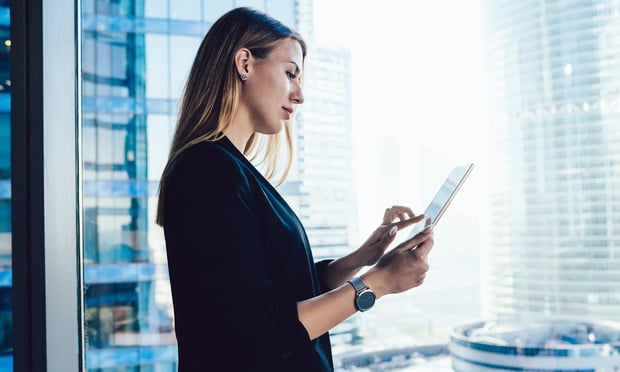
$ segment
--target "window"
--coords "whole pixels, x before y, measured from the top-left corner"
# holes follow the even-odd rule
[[[162,20],[145,16],[139,1],[113,2],[97,1],[83,9],[82,36],[82,167],[83,171],[82,188],[84,288],[86,366],[89,371],[126,370],[139,370],[175,371],[177,362],[172,309],[162,233],[154,223],[154,215],[158,177],[165,162],[174,113],[169,84],[170,69],[168,60],[170,44],[169,32],[149,31],[149,27],[157,28]],[[177,67],[181,74],[192,60],[188,59],[185,66]],[[138,23],[145,25],[145,30],[136,30]]]
[[[482,217],[471,193],[482,194],[483,149],[471,145],[484,140],[478,131],[485,122],[481,103],[473,100],[482,91],[477,80],[482,72],[475,59],[461,59],[462,54],[477,55],[479,40],[455,50],[438,48],[436,44],[457,45],[448,32],[428,23],[414,27],[411,46],[406,44],[407,68],[394,68],[393,53],[402,42],[370,30],[366,20],[393,19],[398,8],[349,4],[362,14],[351,23],[357,38],[341,29],[341,18],[326,18],[338,5],[332,2],[315,1],[315,10],[292,1],[251,2],[301,31],[312,47],[306,68],[304,92],[306,99],[295,124],[296,162],[281,192],[298,213],[308,233],[316,260],[340,256],[359,245],[379,224],[385,207],[395,204],[409,205],[420,213],[454,164],[475,161],[479,167],[436,232],[458,230],[437,244],[435,278],[413,293],[386,299],[371,313],[355,316],[331,332],[335,353],[358,349],[362,345],[379,345],[385,348],[446,339],[453,323],[480,315],[479,270]],[[82,71],[82,200],[86,366],[89,371],[148,369],[173,372],[176,368],[174,323],[161,228],[154,224],[157,186],[175,123],[178,100],[196,50],[210,23],[236,4],[228,2],[194,1],[183,5],[165,1],[150,1],[154,6],[141,6],[138,0],[119,1],[89,0],[82,7],[81,53]],[[362,42],[377,43],[377,36],[387,41],[379,53]],[[452,301],[458,301],[460,316],[437,309],[451,308]],[[474,30],[460,36],[470,41],[477,37]],[[460,262],[458,272],[449,267],[452,260]],[[462,6],[470,17],[477,10]],[[457,284],[451,282],[455,274],[461,279]],[[408,90],[394,92],[396,85]]]
[[[387,205],[403,204],[421,213],[453,166],[472,161],[477,166],[436,230],[436,244],[430,258],[431,270],[424,285],[405,294],[383,298],[372,312],[356,315],[332,331],[335,357],[360,352],[357,362],[366,365],[377,359],[362,352],[365,345],[386,351],[419,344],[446,344],[454,327],[467,322],[523,313],[566,315],[618,321],[617,258],[619,211],[618,200],[618,117],[619,47],[618,5],[612,2],[548,2],[481,1],[360,3],[351,1],[316,0],[312,2],[270,0],[242,2],[265,10],[298,29],[311,45],[304,83],[305,102],[295,122],[295,164],[281,193],[298,213],[308,233],[316,260],[339,256],[355,248],[376,228]],[[158,183],[175,123],[178,100],[196,48],[213,21],[240,2],[195,0],[183,4],[165,0],[85,0],[82,7],[81,53],[82,71],[82,200],[86,366],[89,371],[177,370],[174,325],[162,232],[154,223]],[[2,110],[10,88],[0,63],[0,371],[11,340],[1,328],[10,322],[10,215],[10,191],[8,143],[8,110]],[[0,12],[0,37],[9,40],[8,33]],[[0,59],[7,57],[10,44],[0,47]]]

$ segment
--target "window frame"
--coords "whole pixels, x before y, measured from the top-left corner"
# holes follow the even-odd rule
[[[81,371],[83,367],[82,275],[79,203],[80,195],[78,159],[80,153],[79,128],[78,62],[79,34],[79,1],[63,0],[31,0],[11,2],[11,118],[12,238],[14,371]]]

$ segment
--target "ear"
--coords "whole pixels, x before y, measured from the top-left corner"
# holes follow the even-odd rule
[[[252,61],[252,55],[250,50],[246,48],[241,48],[236,52],[234,57],[235,67],[238,74],[240,76],[244,74],[248,74],[250,69],[251,59]]]

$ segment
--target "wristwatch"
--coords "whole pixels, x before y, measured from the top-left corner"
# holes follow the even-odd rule
[[[355,277],[347,281],[347,282],[352,285],[355,290],[355,298],[354,302],[355,306],[359,311],[363,312],[369,310],[374,305],[376,298],[375,294],[363,281],[360,277]]]

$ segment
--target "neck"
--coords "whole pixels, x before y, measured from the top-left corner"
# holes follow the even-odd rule
[[[233,130],[227,130],[224,134],[239,151],[239,152],[244,153],[245,148],[248,140],[249,140],[250,135],[245,135]]]
[[[241,153],[244,153],[245,148],[248,141],[253,132],[247,120],[241,120],[240,110],[239,109],[231,123],[227,129],[224,133],[226,136]]]

